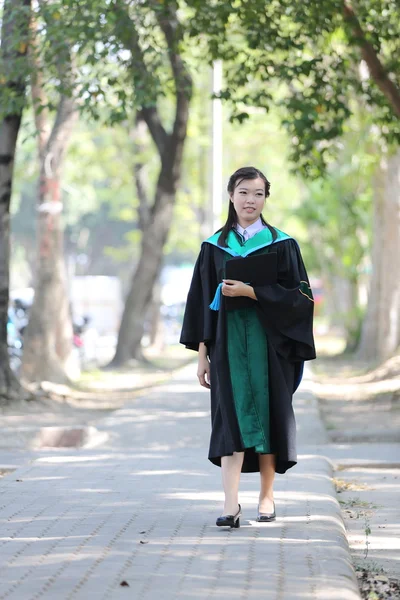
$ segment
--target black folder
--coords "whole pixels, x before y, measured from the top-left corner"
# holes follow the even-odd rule
[[[252,286],[273,284],[277,282],[277,252],[272,252],[267,254],[260,254],[246,257],[246,258],[239,257],[230,259],[226,262],[225,267],[226,279],[230,279],[244,282]],[[242,296],[238,297],[232,297],[224,296],[225,300],[225,306],[227,310],[232,310],[254,306],[255,301],[250,298]]]

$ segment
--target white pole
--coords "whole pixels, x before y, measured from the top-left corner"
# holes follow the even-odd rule
[[[215,98],[212,102],[212,227],[214,232],[221,227],[222,202],[223,190],[222,172],[223,168],[223,159],[222,154],[223,150],[222,133],[223,128],[222,115],[222,101]],[[223,63],[222,60],[215,60],[213,66],[212,89],[213,93],[219,93],[222,88]]]

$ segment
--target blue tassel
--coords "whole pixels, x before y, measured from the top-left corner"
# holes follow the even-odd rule
[[[215,311],[219,311],[221,302],[221,290],[223,283],[222,281],[217,287],[216,292],[214,298],[212,302],[209,306],[210,309]],[[250,283],[246,283],[246,285],[250,285]]]
[[[223,283],[220,283],[217,288],[216,291],[214,298],[212,302],[209,306],[210,310],[218,311],[220,307],[221,301],[221,290]]]

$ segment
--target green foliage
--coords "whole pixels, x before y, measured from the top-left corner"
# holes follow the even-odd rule
[[[30,4],[29,0],[17,1],[7,0],[2,3],[1,24],[0,73],[0,121],[8,116],[20,114],[25,104],[25,89],[29,73],[29,68],[27,64],[27,53],[29,37],[29,24]]]
[[[91,119],[114,125],[131,118],[133,108],[154,107],[162,99],[174,94],[174,84],[165,37],[159,25],[159,14],[169,10],[176,3],[170,2],[165,5],[154,1],[135,3],[118,0],[55,0],[50,3],[40,3],[36,17],[40,25],[39,29],[41,42],[37,50],[41,63],[44,67],[44,80],[49,89],[56,89],[60,92],[74,95],[82,112]],[[59,78],[59,66],[64,60],[63,53],[66,42],[73,49],[75,77],[73,81],[66,76]]]
[[[36,30],[35,43],[30,45],[26,32],[22,30],[23,14],[30,9],[19,2],[8,1],[13,7],[9,17],[21,21],[21,36],[14,36],[9,51],[14,53],[12,57],[0,55],[0,99],[1,115],[11,114],[29,98],[13,85],[4,85],[10,80],[15,81],[22,77],[27,85],[32,76],[40,79],[45,95],[45,104],[37,107],[38,111],[46,109],[53,111],[56,107],[59,95],[74,96],[81,111],[89,118],[106,122],[111,125],[123,122],[131,117],[132,109],[151,106],[174,93],[173,79],[165,39],[158,22],[159,12],[167,11],[174,3],[143,2],[139,5],[119,0],[53,0],[49,2],[35,3],[32,9],[33,22]],[[29,44],[29,61],[26,56]]]
[[[377,141],[371,131],[371,116],[354,108],[355,114],[347,124],[345,132],[341,139],[341,153],[325,178],[321,178],[307,184],[307,190],[301,206],[297,211],[297,215],[306,223],[314,241],[312,248],[314,255],[309,257],[316,266],[320,260],[324,261],[332,275],[351,280],[358,277],[365,267],[365,259],[369,255],[371,243],[371,220],[373,185],[373,176],[380,157],[377,147]]]
[[[248,114],[247,107],[252,105],[268,109],[276,103],[280,106],[284,123],[292,139],[290,156],[296,170],[308,178],[318,178],[341,152],[339,139],[352,112],[351,99],[356,97],[374,114],[374,122],[380,128],[382,136],[391,144],[400,142],[400,121],[395,117],[393,108],[371,77],[361,67],[360,39],[354,34],[354,23],[344,17],[343,0],[328,0],[322,3],[311,0],[296,3],[291,0],[234,0],[222,3],[187,0],[191,13],[190,36],[197,37],[201,31],[206,41],[209,60],[224,58],[226,85],[220,97],[230,101],[232,108],[232,117],[243,121]],[[396,0],[370,0],[366,2],[354,2],[356,14],[368,41],[378,54],[391,80],[399,87],[400,36],[398,36],[398,24],[400,20],[400,6]],[[280,95],[270,94],[275,82],[281,83]]]

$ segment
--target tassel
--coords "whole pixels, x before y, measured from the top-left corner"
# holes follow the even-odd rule
[[[223,283],[220,283],[217,288],[216,291],[214,298],[212,302],[209,306],[210,309],[215,311],[219,311],[221,302],[221,290]],[[246,285],[250,285],[250,283],[246,283]]]
[[[221,283],[217,286],[216,292],[214,298],[212,302],[209,306],[210,310],[218,311],[220,307],[221,301],[221,289],[223,284]]]

